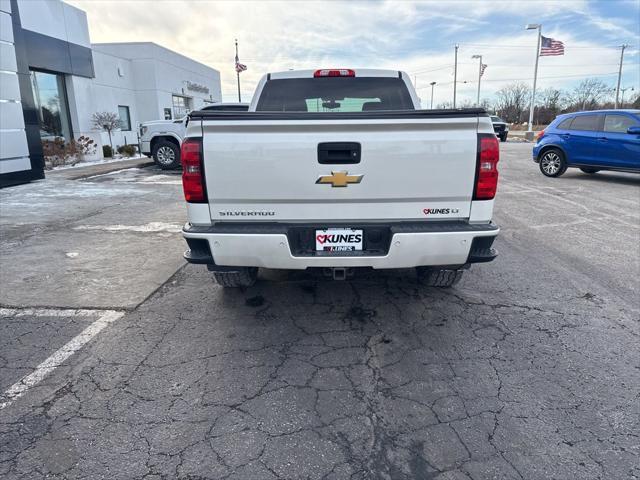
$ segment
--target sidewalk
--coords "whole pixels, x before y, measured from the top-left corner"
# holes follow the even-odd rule
[[[45,174],[46,177],[51,178],[74,180],[81,179],[97,175],[100,175],[120,170],[134,168],[143,168],[154,164],[153,158],[141,157],[140,158],[126,159],[104,163],[93,164],[71,168],[47,171]]]
[[[526,131],[524,130],[510,130],[509,133],[509,137],[513,138],[517,138],[521,140],[529,143],[533,143],[525,139],[525,135]],[[534,139],[538,137],[539,131],[534,131]]]

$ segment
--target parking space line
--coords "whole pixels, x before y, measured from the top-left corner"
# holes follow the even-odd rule
[[[0,396],[0,411],[10,405],[18,398],[24,394],[32,387],[36,385],[51,373],[67,359],[81,348],[106,327],[123,316],[124,312],[112,311],[102,311],[80,310],[80,312],[86,312],[91,315],[101,314],[99,318],[92,323],[79,334],[59,349],[52,355],[37,366],[31,374],[27,375],[14,384]],[[61,317],[64,310],[43,310],[37,311],[36,315],[41,316],[49,315],[45,312],[57,312],[56,315]],[[79,316],[76,310],[67,311],[67,316]],[[12,311],[8,309],[0,309],[0,313],[8,313]],[[22,311],[13,310],[17,316],[21,316]]]
[[[33,316],[40,317],[86,317],[99,315],[105,313],[105,310],[78,309],[64,309],[42,308],[0,308],[0,317],[8,316],[15,317]]]

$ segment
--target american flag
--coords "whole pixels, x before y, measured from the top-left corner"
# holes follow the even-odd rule
[[[237,51],[237,40],[236,42],[236,46],[235,65],[235,69],[237,73],[240,73],[247,70],[247,66],[243,64],[240,63]]]
[[[563,42],[550,38],[542,36],[542,40],[540,52],[540,56],[555,56],[564,55],[564,46]]]
[[[480,73],[480,77],[482,77],[484,73],[486,68],[487,68],[487,65],[485,64],[481,64]]]
[[[237,73],[240,73],[247,70],[247,66],[243,64],[239,63],[238,59],[236,56],[235,69]]]

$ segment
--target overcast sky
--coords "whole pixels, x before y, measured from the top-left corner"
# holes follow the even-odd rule
[[[436,81],[435,103],[451,100],[453,89],[454,44],[459,43],[459,81],[458,94],[462,100],[476,98],[478,62],[470,57],[480,53],[488,66],[482,81],[482,97],[490,98],[503,85],[515,80],[532,82],[536,40],[536,31],[524,31],[525,23],[543,23],[543,35],[564,41],[566,54],[560,57],[541,57],[539,71],[539,85],[570,89],[583,77],[598,77],[615,88],[621,43],[631,44],[625,53],[622,87],[640,87],[640,0],[606,0],[442,1],[311,2],[172,0],[65,0],[87,12],[92,42],[152,41],[217,69],[221,72],[223,99],[233,101],[237,98],[234,65],[234,37],[239,39],[240,61],[249,67],[241,76],[243,100],[249,99],[259,78],[264,73],[294,68],[351,67],[391,68],[407,71],[416,81],[419,95],[426,101],[430,95],[429,82]]]

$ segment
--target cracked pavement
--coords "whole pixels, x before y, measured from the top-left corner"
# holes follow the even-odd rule
[[[493,264],[472,266],[458,287],[446,290],[422,288],[411,271],[367,272],[345,282],[334,282],[309,273],[262,271],[258,285],[243,291],[223,291],[203,267],[184,265],[148,299],[113,323],[37,386],[0,413],[0,477],[10,479],[347,479],[631,479],[640,477],[639,239],[640,207],[640,181],[637,176],[607,173],[592,177],[570,171],[559,179],[545,179],[529,159],[530,145],[506,143],[501,160],[502,182],[496,208],[496,222],[503,228],[496,245],[501,254]],[[1,321],[0,378],[5,386],[19,379],[18,369],[29,369],[82,327],[82,317],[30,318],[23,324],[8,314]]]

